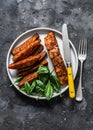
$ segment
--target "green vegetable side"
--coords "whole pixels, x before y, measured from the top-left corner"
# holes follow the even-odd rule
[[[31,83],[25,82],[24,86],[20,88],[22,89],[21,90],[28,94],[28,95],[30,94],[34,94],[39,96],[40,97],[46,97],[47,100],[50,100],[52,97],[54,92],[60,92],[60,83],[56,75],[55,77],[50,71],[48,67],[41,65],[38,69],[37,71],[38,75],[38,79],[35,80]]]

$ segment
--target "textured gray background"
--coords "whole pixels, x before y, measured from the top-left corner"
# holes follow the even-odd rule
[[[93,130],[93,0],[0,0],[0,130]],[[20,94],[14,87],[10,88],[10,84],[11,84],[6,72],[6,58],[8,50],[12,43],[16,38],[19,35],[29,29],[37,27],[50,27],[61,31],[61,25],[65,22],[68,24],[70,41],[72,41],[77,51],[80,38],[87,37],[88,41],[88,55],[87,60],[84,65],[83,81],[84,91],[83,89],[84,98],[82,102],[78,103],[75,101],[70,100],[68,96],[68,92],[65,92],[61,98],[59,97],[55,98],[49,102],[43,101],[37,101],[28,98]],[[78,72],[75,82],[76,88],[78,83],[79,71]]]

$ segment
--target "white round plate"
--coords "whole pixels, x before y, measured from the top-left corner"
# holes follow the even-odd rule
[[[17,46],[21,44],[30,37],[34,34],[37,33],[39,34],[41,40],[41,44],[45,45],[44,46],[44,50],[46,50],[47,52],[44,41],[44,37],[51,31],[53,31],[55,34],[60,50],[60,52],[64,60],[63,48],[62,37],[62,33],[54,29],[48,28],[34,28],[36,29],[32,29],[25,32],[18,37],[17,38],[10,47],[10,48],[7,55],[6,66],[8,75],[12,83],[13,84],[16,78],[16,72],[18,71],[11,69],[10,68],[9,70],[8,65],[13,62],[12,59],[12,57],[11,50]],[[69,39],[71,51],[71,55],[72,65],[74,78],[74,80],[77,72],[78,66],[78,60],[76,51],[74,46],[70,40]],[[15,84],[14,83],[15,88],[23,94],[31,98],[37,99],[39,97],[36,95],[28,95],[24,92],[20,90],[18,86]],[[53,66],[49,57],[49,55],[47,58],[48,62],[48,66],[50,70],[51,71],[52,71],[54,67]],[[61,95],[64,92],[68,89],[68,86],[61,86]],[[54,93],[52,97],[52,98],[57,96],[60,95],[60,93]],[[41,97],[38,99],[45,99],[45,97]]]

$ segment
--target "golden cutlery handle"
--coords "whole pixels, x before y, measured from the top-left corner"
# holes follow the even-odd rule
[[[68,80],[69,92],[69,97],[71,98],[75,98],[75,93],[74,82],[73,78],[72,67],[67,67],[68,76]]]

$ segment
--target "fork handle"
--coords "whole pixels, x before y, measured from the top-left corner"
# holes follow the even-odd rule
[[[80,76],[79,83],[76,96],[76,101],[80,101],[79,102],[83,100],[82,85],[82,74],[83,62],[81,60],[80,72]]]

